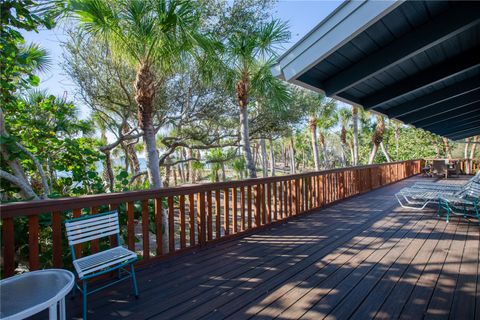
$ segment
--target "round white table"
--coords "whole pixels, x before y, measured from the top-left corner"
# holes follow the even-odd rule
[[[11,319],[23,319],[33,315],[49,307],[49,320],[56,320],[58,313],[61,320],[66,319],[65,306],[65,297],[71,290],[74,284],[75,278],[72,272],[61,269],[44,269],[46,270],[33,271],[8,278],[0,281],[0,319],[4,320]]]

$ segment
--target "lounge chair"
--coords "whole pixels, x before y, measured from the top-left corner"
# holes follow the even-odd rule
[[[395,196],[400,205],[405,208],[417,210],[422,210],[429,204],[434,203],[438,203],[441,198],[455,197],[460,198],[467,196],[474,198],[478,198],[480,193],[480,182],[472,181],[462,186],[460,189],[452,188],[435,189],[416,187],[410,187],[404,188],[398,192]]]
[[[451,215],[457,215],[465,217],[465,218],[470,217],[477,218],[480,226],[480,211],[479,207],[480,191],[480,186],[474,186],[463,192],[461,195],[444,195],[439,197],[437,215],[440,216],[442,211],[446,211],[446,222],[448,223]]]
[[[433,182],[417,182],[411,187],[413,188],[417,188],[435,190],[445,190],[460,191],[463,187],[467,186],[472,183],[480,183],[480,170],[475,176],[470,179],[466,183],[462,185],[458,184],[444,184]]]

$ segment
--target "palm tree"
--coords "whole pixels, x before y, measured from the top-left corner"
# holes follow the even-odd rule
[[[206,50],[213,50],[213,42],[207,37],[200,34],[200,15],[197,5],[193,1],[159,0],[126,0],[122,1],[98,0],[72,0],[70,9],[78,19],[80,26],[86,33],[105,41],[114,57],[133,66],[136,70],[136,78],[133,84],[136,104],[139,127],[143,132],[143,140],[145,145],[148,176],[151,188],[160,188],[162,184],[159,165],[159,157],[155,137],[158,129],[154,125],[154,115],[155,111],[154,100],[158,88],[164,84],[166,78],[173,70],[187,56],[198,56],[199,48]]]
[[[240,110],[240,130],[241,142],[250,178],[256,178],[256,171],[251,149],[250,144],[248,114],[248,106],[252,97],[263,97],[268,96],[281,99],[288,97],[287,87],[277,79],[273,77],[270,71],[270,66],[274,63],[271,59],[276,53],[277,46],[288,40],[290,35],[287,29],[286,24],[277,20],[272,20],[271,22],[239,27],[231,33],[226,41],[226,65],[229,82],[235,89],[236,97]]]

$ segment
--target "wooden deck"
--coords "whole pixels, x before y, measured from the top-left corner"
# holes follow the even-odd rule
[[[324,318],[333,319],[418,319],[425,318],[480,319],[480,266],[479,259],[480,229],[478,223],[454,217],[448,225],[444,219],[437,218],[433,211],[410,211],[398,207],[392,194],[419,178],[411,178],[294,219],[266,230],[238,239],[210,246],[194,254],[188,254],[142,269],[137,273],[141,297],[137,300],[127,295],[131,290],[129,281],[89,296],[89,319],[246,319],[251,317],[263,319],[320,319]],[[69,316],[81,317],[81,295],[67,303]]]

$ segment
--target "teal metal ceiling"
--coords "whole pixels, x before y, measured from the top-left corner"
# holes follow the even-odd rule
[[[326,94],[380,113],[403,122],[455,140],[480,134],[480,1],[408,1],[395,5],[374,22],[342,43],[342,45],[310,64],[308,68],[295,76],[292,82],[311,88],[317,88]],[[367,4],[374,6],[374,2]]]

